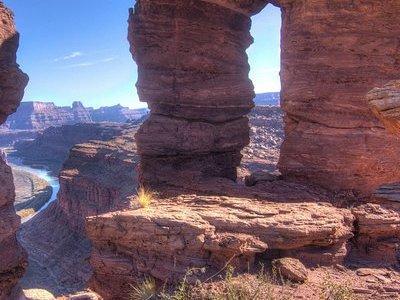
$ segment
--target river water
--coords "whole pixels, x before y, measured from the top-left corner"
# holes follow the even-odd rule
[[[40,212],[47,208],[51,203],[57,199],[57,195],[60,188],[59,182],[58,178],[51,175],[50,171],[49,171],[45,169],[33,168],[29,166],[23,164],[21,159],[17,157],[10,155],[7,158],[7,162],[12,168],[16,168],[21,170],[27,172],[31,173],[46,181],[51,185],[52,189],[52,194],[49,200],[42,206],[38,212]]]

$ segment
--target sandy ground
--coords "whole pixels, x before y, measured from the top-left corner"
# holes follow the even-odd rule
[[[17,214],[24,218],[34,214],[36,212],[49,200],[52,194],[52,188],[47,181],[42,179],[34,174],[21,170],[17,168],[13,168],[14,183],[16,190],[16,196],[15,207],[17,211]]]

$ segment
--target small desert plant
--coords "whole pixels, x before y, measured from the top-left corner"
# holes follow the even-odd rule
[[[156,299],[156,296],[157,292],[155,280],[152,278],[146,278],[143,282],[135,286],[132,286],[132,291],[129,296],[129,300],[145,300]]]
[[[149,189],[142,186],[138,189],[136,198],[142,208],[146,208],[150,206],[155,197],[155,193]]]
[[[329,278],[326,278],[323,283],[322,288],[321,300],[355,300],[357,299],[352,289],[344,285],[332,282]]]

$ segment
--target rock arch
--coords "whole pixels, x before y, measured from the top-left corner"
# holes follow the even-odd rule
[[[245,51],[252,41],[249,31],[251,25],[250,16],[257,13],[269,3],[282,7],[282,31],[281,58],[282,104],[285,113],[285,140],[282,148],[279,167],[284,177],[307,181],[332,189],[351,189],[367,195],[382,184],[400,179],[399,158],[400,142],[386,131],[366,105],[365,96],[368,91],[398,77],[399,64],[398,37],[400,27],[395,17],[400,11],[400,4],[394,0],[382,2],[372,1],[337,0],[333,1],[290,0],[272,1],[261,0],[245,1],[220,0],[198,1],[156,1],[139,0],[131,13],[129,36],[132,54],[138,65],[139,77],[137,85],[141,100],[149,103],[152,115],[137,135],[139,149],[142,159],[142,182],[156,185],[181,179],[190,180],[211,176],[235,178],[241,150],[248,141],[248,131],[246,115],[252,107],[252,85],[248,78],[249,68]]]

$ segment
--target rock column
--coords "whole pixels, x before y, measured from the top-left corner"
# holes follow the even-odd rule
[[[147,102],[152,113],[137,134],[138,151],[141,156],[141,183],[155,185],[184,182],[206,177],[223,177],[236,180],[236,167],[240,164],[241,156],[240,152],[249,142],[248,114],[253,106],[253,86],[248,77],[249,67],[246,51],[253,40],[249,32],[251,24],[250,14],[261,9],[267,2],[254,0],[252,4],[240,5],[233,1],[224,1],[138,0],[129,17],[129,39],[133,56],[138,65],[138,77],[137,87],[141,101]]]
[[[26,256],[25,252],[19,244],[16,238],[16,232],[20,223],[20,219],[16,214],[14,208],[15,193],[11,169],[0,157],[0,299],[10,299],[12,290],[24,273],[26,265]],[[18,35],[15,30],[12,13],[0,2],[0,103],[0,125],[6,120],[7,116],[15,110],[22,98],[24,89],[28,81],[28,77],[20,71],[16,62],[16,53],[18,46]]]

